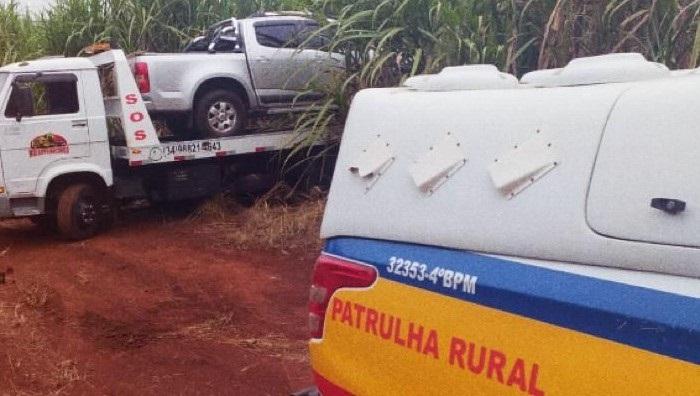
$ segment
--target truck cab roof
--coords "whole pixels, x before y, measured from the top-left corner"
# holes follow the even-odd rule
[[[95,65],[87,58],[73,57],[46,57],[30,61],[19,62],[0,67],[0,73],[4,72],[11,73],[26,73],[49,72],[54,72],[70,70],[80,70],[95,69]]]

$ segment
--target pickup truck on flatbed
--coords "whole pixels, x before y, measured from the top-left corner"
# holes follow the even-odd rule
[[[186,47],[185,52],[168,54],[144,53],[129,59],[147,108],[155,117],[164,119],[175,133],[195,129],[201,137],[219,137],[239,134],[246,126],[249,115],[290,113],[309,109],[313,100],[319,99],[320,94],[306,91],[311,86],[321,86],[329,81],[333,73],[344,69],[345,61],[342,55],[321,50],[327,43],[325,37],[311,33],[319,27],[316,21],[301,16],[269,15],[238,20],[234,18],[222,21],[209,28],[204,36],[196,38]]]
[[[62,235],[70,239],[89,238],[110,223],[113,208],[118,204],[132,200],[166,201],[201,198],[239,184],[243,179],[253,189],[257,188],[248,176],[266,175],[270,170],[270,156],[289,147],[302,137],[292,131],[282,131],[182,141],[161,142],[137,87],[125,54],[119,50],[111,50],[86,58],[46,58],[7,65],[0,69],[0,218],[27,217],[57,229]]]

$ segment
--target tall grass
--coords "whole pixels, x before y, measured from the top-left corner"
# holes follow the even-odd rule
[[[311,0],[58,0],[49,8],[37,14],[30,15],[16,4],[13,0],[6,4],[0,2],[0,65],[20,59],[24,59],[43,54],[73,56],[89,44],[100,41],[109,41],[128,52],[139,51],[176,51],[182,48],[190,38],[199,34],[214,22],[233,17],[244,17],[258,10],[291,9],[305,9]]]
[[[519,74],[538,68],[562,66],[572,57],[624,51],[637,51],[672,67],[696,66],[700,53],[700,31],[698,27],[700,0],[327,0],[57,0],[53,6],[38,15],[29,16],[12,1],[0,4],[0,64],[42,54],[73,55],[86,45],[98,41],[111,41],[129,52],[140,50],[161,51],[177,51],[192,37],[214,22],[232,16],[243,17],[257,10],[290,9],[312,11],[323,25],[322,31],[332,38],[329,49],[346,52],[350,72],[337,88],[354,90],[365,87],[395,85],[410,74],[435,72],[445,66],[472,63],[495,63],[503,70]],[[335,94],[336,101],[346,96]]]
[[[0,65],[9,63],[24,59],[35,57],[43,53],[45,44],[37,24],[33,22],[27,13],[22,11],[14,0],[10,0],[9,3],[0,3]]]
[[[696,67],[700,53],[700,31],[698,23],[700,12],[700,0],[370,0],[324,0],[313,5],[320,22],[328,15],[336,16],[336,20],[325,24],[319,33],[331,36],[328,50],[345,52],[348,67],[347,76],[329,89],[334,93],[319,107],[326,109],[335,104],[341,109],[337,112],[324,111],[306,114],[299,119],[296,128],[314,131],[308,139],[314,139],[321,135],[337,140],[338,132],[331,127],[336,119],[342,119],[355,92],[366,87],[394,86],[413,74],[436,72],[446,66],[476,63],[494,63],[502,70],[519,75],[535,69],[564,66],[571,58],[615,52],[640,52],[652,60],[665,63],[672,68]]]
[[[58,0],[53,7],[37,16],[27,15],[12,1],[0,6],[0,64],[45,54],[73,55],[86,45],[98,41],[110,41],[126,50],[175,51],[213,22],[234,16],[244,17],[257,10],[291,9],[311,11],[322,25],[318,33],[331,38],[327,50],[345,53],[347,72],[320,87],[328,93],[327,100],[318,104],[320,110],[303,114],[297,121],[296,129],[313,131],[309,139],[323,135],[337,142],[341,126],[355,92],[366,87],[394,86],[413,74],[437,72],[445,66],[475,63],[493,63],[503,70],[519,75],[534,69],[563,66],[572,58],[613,52],[636,51],[673,68],[696,67],[700,56],[700,0],[334,0]],[[319,88],[317,82],[312,82],[308,88]]]
[[[128,52],[139,50],[160,51],[172,51],[177,49],[190,38],[200,32],[213,22],[234,16],[237,10],[236,3],[230,0],[206,0],[200,1],[178,0],[59,0],[56,5],[41,15],[40,24],[47,43],[45,52],[69,55],[74,55],[87,44],[99,41],[109,41],[118,45]]]

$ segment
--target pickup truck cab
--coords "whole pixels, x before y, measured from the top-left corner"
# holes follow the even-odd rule
[[[186,48],[184,53],[165,54],[147,53],[133,57],[130,61],[142,95],[150,112],[166,120],[171,128],[177,131],[191,124],[203,136],[218,137],[239,134],[246,128],[249,115],[289,113],[308,109],[312,100],[320,98],[320,94],[306,91],[314,87],[321,87],[328,82],[333,73],[344,70],[345,61],[342,55],[321,50],[328,42],[323,36],[311,34],[320,25],[315,21],[301,16],[272,15],[252,17],[240,20],[234,18],[222,21],[209,28],[205,35],[195,39]]]
[[[700,70],[671,71],[635,53],[573,60],[566,68],[531,73],[520,80],[485,65],[446,68],[440,74],[410,78],[401,88],[363,90],[355,97],[347,120],[321,230],[326,245],[315,266],[309,302],[310,354],[317,387],[323,395],[491,394],[498,395],[689,394],[700,388],[700,180],[696,175],[700,165]]]

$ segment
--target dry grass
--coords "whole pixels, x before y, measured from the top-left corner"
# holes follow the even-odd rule
[[[291,339],[282,334],[274,332],[255,336],[242,329],[232,326],[232,314],[226,313],[209,320],[184,327],[172,333],[164,335],[165,337],[182,336],[204,340],[226,345],[234,345],[266,355],[290,361],[303,362],[308,360],[306,349],[307,345],[306,340],[299,340]]]
[[[325,205],[325,197],[317,192],[293,203],[268,196],[259,200],[250,207],[246,208],[225,197],[217,197],[207,202],[198,209],[196,216],[206,220],[206,227],[202,232],[217,234],[223,242],[242,250],[258,248],[278,250],[286,254],[293,250],[304,249],[319,250],[322,243],[319,235],[319,231]]]
[[[87,383],[86,376],[76,361],[54,351],[45,329],[46,311],[51,302],[52,290],[42,281],[34,281],[25,285],[18,283],[0,293],[0,345],[4,345],[0,358],[0,365],[5,372],[0,369],[0,384],[6,385],[7,389],[0,385],[0,395],[59,395],[69,393],[80,383]]]
[[[225,233],[226,239],[234,245],[242,249],[259,246],[279,249],[284,251],[299,248],[311,248],[316,249],[320,248],[319,229],[326,200],[316,199],[296,205],[272,204],[265,202],[260,203],[243,213],[242,223]]]

